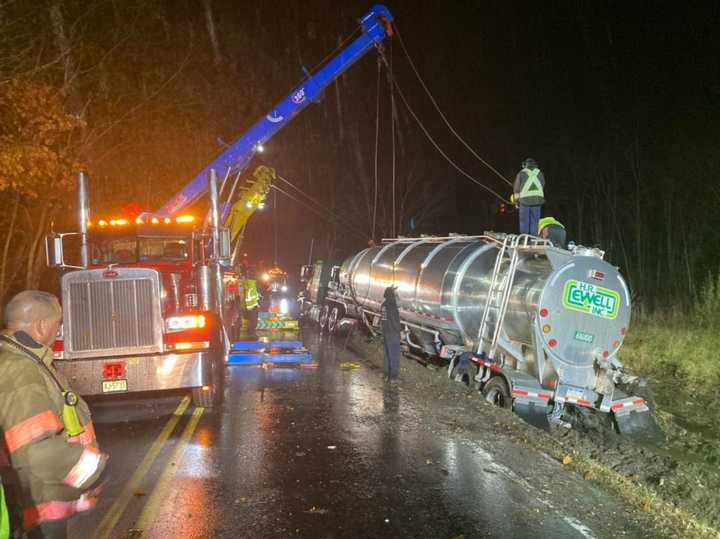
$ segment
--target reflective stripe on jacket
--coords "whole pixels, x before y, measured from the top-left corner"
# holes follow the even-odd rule
[[[97,479],[104,469],[105,461],[97,446],[89,408],[80,397],[76,407],[78,417],[85,430],[75,437],[68,437],[62,420],[65,401],[63,392],[69,389],[68,383],[52,366],[52,351],[35,343],[26,335],[2,332],[11,342],[0,341],[0,429],[4,436],[9,458],[17,501],[23,510],[25,530],[46,521],[69,518],[76,512],[88,509],[94,502],[83,494]],[[43,366],[24,352],[19,346],[27,348],[43,362]]]
[[[544,193],[545,179],[542,171],[538,168],[529,169],[524,167],[517,175],[513,186],[516,197],[521,204],[528,205],[540,205],[544,203]]]
[[[244,281],[245,306],[247,310],[253,309],[257,307],[259,303],[259,297],[256,280],[248,279]]]

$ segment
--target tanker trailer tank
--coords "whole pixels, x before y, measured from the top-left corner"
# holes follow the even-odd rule
[[[659,433],[644,399],[626,394],[618,386],[629,381],[617,356],[628,328],[631,310],[629,290],[617,268],[603,260],[604,252],[579,246],[570,251],[555,248],[547,241],[530,236],[487,233],[482,236],[425,237],[387,240],[381,245],[365,249],[343,262],[326,304],[339,315],[361,318],[371,329],[378,327],[384,290],[389,286],[396,287],[406,345],[420,354],[450,360],[448,371],[452,378],[477,386],[488,401],[515,411],[533,425],[546,426],[550,420],[567,426],[570,418],[597,413],[611,416],[618,431],[641,438],[655,439]]]

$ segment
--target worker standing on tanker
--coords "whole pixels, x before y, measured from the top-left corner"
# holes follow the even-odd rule
[[[385,301],[381,305],[381,315],[382,329],[384,344],[384,366],[385,380],[390,383],[396,383],[399,375],[399,365],[401,350],[400,344],[401,340],[401,331],[400,318],[397,300],[396,287],[390,286],[385,289],[384,294]]]
[[[22,512],[23,526],[29,538],[65,538],[67,534],[67,520],[76,513],[88,510],[96,506],[98,490],[88,490],[97,480],[104,469],[107,458],[98,448],[88,406],[70,387],[67,380],[52,367],[53,353],[51,347],[62,322],[62,311],[56,296],[45,292],[28,290],[14,296],[5,308],[6,329],[0,335],[0,430],[4,435],[10,468],[3,471],[13,490],[13,498]]]
[[[520,234],[536,235],[538,228],[538,223],[540,219],[542,205],[544,204],[545,200],[544,196],[545,178],[534,159],[528,158],[522,162],[522,168],[517,175],[513,187],[514,192],[511,198],[511,202],[519,206]]]
[[[545,217],[539,220],[538,230],[538,234],[541,238],[549,240],[555,247],[566,249],[566,231],[563,224],[553,217]]]

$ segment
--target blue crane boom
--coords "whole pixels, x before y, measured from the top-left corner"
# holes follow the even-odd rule
[[[155,214],[161,217],[168,217],[192,204],[208,190],[208,179],[210,170],[240,172],[248,165],[258,148],[286,125],[311,102],[318,102],[324,89],[335,80],[374,46],[393,34],[391,24],[394,17],[384,5],[375,5],[360,19],[361,35],[331,59],[314,74],[309,76],[297,86],[264,117],[257,122],[205,168],[181,190],[166,202]]]

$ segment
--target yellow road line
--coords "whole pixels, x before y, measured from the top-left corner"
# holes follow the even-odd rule
[[[108,538],[127,507],[134,494],[160,452],[162,448],[190,403],[190,396],[185,396],[181,401],[173,414],[155,440],[141,463],[124,488],[119,496],[103,518],[96,532],[96,537],[102,539]]]
[[[204,408],[198,407],[194,411],[174,449],[173,453],[165,467],[146,505],[143,510],[136,527],[141,532],[141,536],[145,536],[147,531],[152,525],[162,504],[166,502],[168,498],[168,493],[173,472],[177,469],[184,452],[193,434],[203,412]]]

